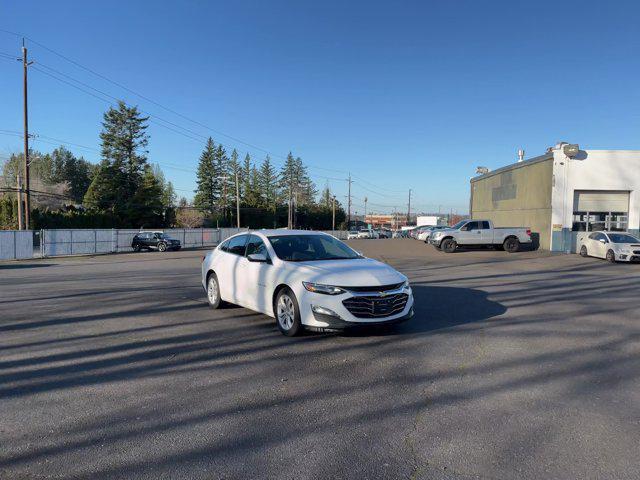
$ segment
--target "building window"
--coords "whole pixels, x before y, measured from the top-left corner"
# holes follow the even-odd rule
[[[573,220],[572,231],[627,231],[628,227],[628,214],[625,212],[601,212],[575,211],[573,214]]]

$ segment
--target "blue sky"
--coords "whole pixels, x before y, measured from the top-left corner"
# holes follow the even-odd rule
[[[192,131],[195,140],[155,124],[150,125],[150,161],[159,163],[182,195],[191,196],[198,157],[206,135],[261,160],[266,149],[278,164],[289,150],[305,159],[319,188],[327,182],[339,196],[346,195],[346,172],[354,174],[354,210],[361,210],[365,195],[372,211],[406,210],[408,188],[413,188],[413,206],[419,210],[467,211],[469,179],[479,164],[495,169],[515,160],[518,147],[533,157],[560,139],[594,149],[638,149],[640,125],[640,32],[637,27],[640,10],[638,2],[401,1],[397,2],[353,1],[187,1],[33,2],[0,2],[0,28],[21,34],[209,128],[196,125],[73,65],[37,44],[28,41],[29,53],[39,69],[30,72],[30,130],[40,136],[33,147],[42,150],[54,149],[45,136],[89,147],[69,149],[97,162],[101,116],[108,104],[40,72],[60,72]],[[22,127],[21,65],[0,57],[0,130],[20,131]],[[19,54],[19,38],[0,31],[0,53]],[[0,157],[21,148],[21,138],[0,134]],[[252,144],[248,146],[218,132]]]

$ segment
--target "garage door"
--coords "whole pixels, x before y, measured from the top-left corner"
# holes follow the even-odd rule
[[[576,190],[574,194],[574,211],[593,212],[614,212],[627,213],[629,208],[629,192],[623,191],[580,191]]]

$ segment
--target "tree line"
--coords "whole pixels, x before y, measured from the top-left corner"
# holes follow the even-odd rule
[[[332,228],[334,199],[328,185],[324,188],[320,196],[301,158],[289,153],[279,171],[268,154],[258,165],[247,152],[240,163],[238,153],[234,148],[229,155],[223,144],[217,144],[209,137],[200,158],[197,171],[196,188],[193,205],[204,218],[214,219],[219,225],[236,225],[237,206],[236,195],[240,201],[241,225],[253,227],[291,227],[328,229]],[[345,220],[345,213],[339,201],[335,200],[335,218],[336,226],[342,225]]]
[[[93,164],[62,146],[49,153],[30,151],[31,167],[32,228],[142,228],[224,226],[236,226],[237,194],[240,200],[241,226],[255,228],[295,226],[299,228],[332,229],[334,200],[336,226],[343,226],[346,214],[327,186],[319,194],[301,158],[290,153],[279,170],[268,155],[258,165],[247,153],[241,162],[235,149],[228,153],[224,146],[209,137],[199,158],[193,202],[183,197],[178,201],[173,185],[165,177],[159,166],[148,161],[148,119],[136,108],[119,101],[117,107],[110,107],[103,117],[101,134],[100,164]],[[17,229],[16,177],[23,164],[23,154],[13,154],[3,165],[0,189],[0,229]]]

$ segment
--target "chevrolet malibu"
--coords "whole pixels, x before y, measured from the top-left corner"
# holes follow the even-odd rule
[[[412,290],[406,277],[386,264],[364,257],[333,236],[319,232],[286,230],[262,230],[235,235],[226,240],[204,257],[202,265],[202,284],[205,289],[209,305],[214,309],[226,302],[239,305],[275,318],[278,328],[284,335],[294,336],[306,329],[318,331],[332,331],[372,325],[387,325],[407,320],[413,316],[413,301]]]

